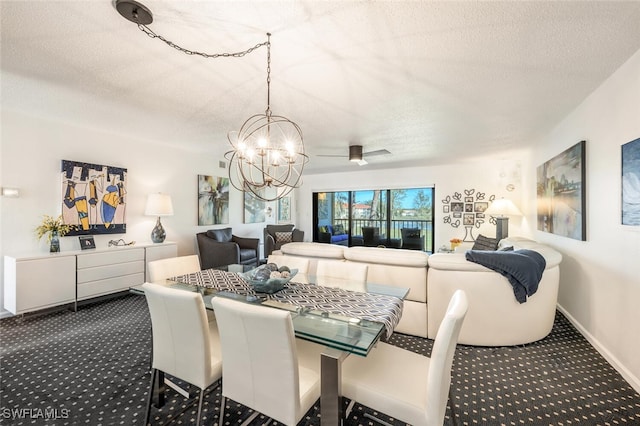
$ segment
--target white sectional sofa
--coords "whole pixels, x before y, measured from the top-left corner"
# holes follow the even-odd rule
[[[516,249],[531,249],[541,254],[546,259],[546,266],[537,292],[521,305],[516,300],[511,285],[505,277],[485,267],[466,260],[464,251],[428,255],[422,251],[370,247],[347,247],[329,244],[298,242],[283,245],[279,252],[284,255],[308,258],[310,262],[309,275],[315,275],[318,259],[329,259],[368,264],[367,282],[410,288],[409,294],[404,302],[403,318],[396,328],[396,332],[434,339],[451,297],[457,288],[465,290],[469,301],[469,310],[460,334],[459,343],[483,346],[498,346],[524,344],[544,338],[551,330],[555,315],[559,278],[559,265],[562,259],[561,254],[549,247],[528,239],[515,237],[501,240],[500,247],[512,246]]]
[[[318,259],[342,260],[346,262],[363,263],[368,265],[367,283],[371,283],[392,285],[411,289],[404,301],[403,316],[395,331],[416,336],[427,337],[427,269],[428,255],[421,251],[397,249],[386,249],[371,247],[346,247],[333,244],[301,242],[303,243],[289,243],[282,246],[280,252],[287,256],[298,256],[310,259],[309,275],[315,275]]]
[[[560,253],[549,247],[521,237],[513,237],[500,240],[499,248],[512,245],[515,249],[529,249],[538,252],[545,258],[546,267],[536,293],[529,297],[525,303],[520,304],[515,298],[512,286],[505,277],[483,266],[466,260],[464,251],[450,254],[442,253],[433,254],[429,258],[427,297],[428,301],[428,336],[433,338],[444,316],[448,302],[456,289],[464,289],[470,304],[459,338],[459,343],[464,344],[484,346],[508,346],[529,343],[543,338],[548,335],[554,322],[559,282],[559,267],[562,257]]]

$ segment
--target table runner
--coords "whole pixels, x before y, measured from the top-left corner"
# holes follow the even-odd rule
[[[320,286],[313,284],[298,283],[291,281],[280,291],[274,294],[263,294],[267,299],[339,315],[382,323],[385,327],[387,337],[391,336],[402,315],[403,303],[401,299],[391,296],[377,294],[356,292],[337,288]],[[173,277],[172,280],[191,285],[214,289],[218,291],[227,291],[243,295],[257,295],[252,286],[237,273],[222,271],[214,269],[208,269],[194,273]]]

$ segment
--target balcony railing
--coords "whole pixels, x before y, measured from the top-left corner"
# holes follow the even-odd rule
[[[420,234],[423,238],[424,244],[423,250],[431,252],[433,249],[433,222],[429,220],[406,219],[389,221],[385,220],[363,219],[333,219],[333,225],[342,225],[347,233],[350,233],[352,238],[352,245],[359,245],[363,234],[362,227],[378,227],[381,240],[381,244],[392,246],[398,246],[401,242],[402,237],[401,233],[401,229],[406,228],[416,228],[420,230]],[[387,235],[387,222],[391,224]],[[351,229],[348,228],[351,224]]]

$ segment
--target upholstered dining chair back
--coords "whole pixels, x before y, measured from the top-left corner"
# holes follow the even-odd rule
[[[148,262],[149,281],[156,283],[158,283],[170,277],[187,274],[200,271],[200,263],[197,255],[190,255],[181,257],[167,258]]]
[[[451,299],[443,321],[439,327],[430,358],[380,341],[366,357],[347,357],[342,366],[342,391],[344,396],[395,418],[400,421],[417,426],[439,426],[443,424],[450,387],[452,362],[460,330],[468,308],[466,293],[458,289]],[[453,401],[449,398],[452,416],[454,416]],[[369,414],[365,413],[365,417],[373,417]]]
[[[335,260],[326,260],[320,259],[317,263],[317,268],[316,277],[318,285],[330,287],[336,287],[352,291],[367,292],[366,282],[368,270],[368,265],[364,264],[360,264],[353,262],[346,262]]]
[[[457,290],[451,298],[444,318],[438,330],[431,353],[427,384],[427,403],[426,412],[427,424],[443,424],[450,387],[452,365],[459,334],[468,309],[468,303],[466,295],[463,290]]]
[[[217,296],[212,302],[217,318],[222,345],[223,371],[222,393],[225,398],[230,398],[280,422],[289,425],[295,425],[319,397],[319,374],[299,365],[293,326],[289,312],[272,308],[249,304]],[[225,416],[221,411],[220,420]]]
[[[274,263],[280,267],[285,265],[291,269],[297,269],[299,274],[307,274],[309,270],[310,261],[309,259],[296,256],[292,256],[281,254],[271,254],[268,258],[268,263]]]
[[[145,293],[151,318],[153,342],[153,354],[152,365],[153,371],[152,386],[158,370],[201,388],[198,411],[198,422],[201,414],[204,390],[220,378],[222,371],[219,340],[217,328],[209,326],[203,300],[200,294],[149,283],[145,283],[142,287]],[[151,400],[149,399],[147,418],[149,414]]]

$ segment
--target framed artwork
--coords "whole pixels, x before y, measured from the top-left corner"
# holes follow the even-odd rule
[[[278,222],[287,222],[291,221],[291,201],[290,197],[283,197],[278,200]]]
[[[67,236],[126,233],[126,207],[127,169],[119,167],[65,160],[61,161],[61,177],[62,189],[61,194],[63,223],[72,226]]]
[[[228,178],[205,175],[198,175],[198,226],[204,226],[222,224],[229,224],[229,180]]]
[[[464,204],[460,202],[453,202],[449,205],[451,206],[451,211],[454,212],[463,212],[464,208]]]
[[[473,203],[474,201],[473,197],[465,197],[464,200],[465,203]]]
[[[543,231],[570,238],[586,241],[586,214],[585,141],[581,141],[541,165],[537,169],[537,229]]]
[[[622,145],[622,161],[621,174],[622,190],[621,219],[623,225],[640,226],[640,138]]]
[[[265,222],[266,218],[265,209],[266,202],[255,198],[249,191],[244,191],[244,223],[256,223]]]
[[[450,212],[449,208],[450,210],[450,206],[448,205],[444,205],[443,208],[443,213],[448,213]]]
[[[474,211],[473,208],[474,207],[472,203],[469,203],[464,205],[464,210],[466,213],[470,213]]]
[[[96,248],[94,238],[95,237],[86,235],[84,236],[80,236],[78,237],[79,239],[81,250],[91,249],[95,249]]]
[[[484,213],[485,211],[488,207],[488,202],[475,202],[474,205],[474,212],[479,213]],[[485,215],[481,216],[484,217],[484,216]]]
[[[463,216],[463,225],[466,226],[473,226],[475,222],[475,215],[473,214],[469,214],[465,213]]]

